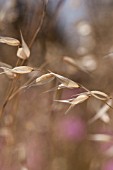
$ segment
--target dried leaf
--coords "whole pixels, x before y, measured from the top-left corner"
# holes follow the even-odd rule
[[[65,77],[58,74],[56,74],[52,72],[50,73],[55,76],[61,83],[58,88],[59,89],[64,88],[68,88],[73,89],[74,88],[78,88],[81,86],[79,84]]]
[[[49,73],[45,74],[37,78],[36,81],[37,85],[42,85],[48,83],[54,79],[55,78],[54,75],[50,74],[52,73]]]
[[[89,135],[89,140],[97,141],[104,142],[108,142],[112,140],[112,137],[110,135],[102,134],[92,134],[94,135]]]
[[[15,46],[19,46],[20,44],[19,40],[15,39],[16,38],[4,37],[0,36],[0,43],[4,43],[8,45]]]
[[[12,70],[12,72],[19,74],[24,74],[32,72],[34,69],[32,67],[26,66],[17,66],[19,67],[14,67]]]

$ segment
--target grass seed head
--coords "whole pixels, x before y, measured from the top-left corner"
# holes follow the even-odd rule
[[[20,45],[20,41],[14,38],[8,37],[4,37],[0,36],[0,43],[2,43],[12,46],[19,46]]]

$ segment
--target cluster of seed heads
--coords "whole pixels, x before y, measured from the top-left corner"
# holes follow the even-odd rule
[[[47,72],[49,73],[44,74],[39,77],[36,78],[34,84],[29,83],[24,85],[25,86],[20,87],[17,91],[10,95],[8,100],[11,100],[18,92],[24,88],[33,86],[34,85],[38,86],[40,85],[44,85],[51,82],[51,81],[55,79],[58,81],[58,85],[56,89],[56,91],[59,91],[61,89],[66,88],[70,89],[81,88],[85,90],[85,92],[81,93],[78,94],[69,99],[65,100],[54,100],[57,102],[70,104],[70,106],[66,112],[65,111],[66,115],[74,106],[83,102],[87,100],[92,97],[93,97],[104,102],[104,104],[100,110],[98,112],[89,122],[89,123],[93,123],[96,120],[100,118],[103,122],[108,123],[110,120],[108,115],[107,112],[111,106],[112,109],[112,100],[110,96],[103,92],[94,90],[92,91],[89,90],[80,84],[67,78],[63,76],[50,71]],[[21,44],[20,41],[14,38],[6,37],[0,37],[0,43],[4,43],[11,46],[16,46],[18,47],[17,52],[17,57],[24,61],[30,57],[30,50],[25,41],[21,32],[20,30],[21,40]],[[23,65],[12,68],[13,67],[5,63],[0,62],[0,69],[3,70],[0,74],[5,74],[10,78],[15,78],[19,76],[17,75],[21,75],[28,74],[38,69],[28,66],[23,66]],[[100,137],[102,141],[107,141],[110,139],[111,141],[111,137],[105,135],[99,134],[95,134],[97,135],[90,135],[89,139],[91,140],[95,140],[100,141]],[[76,64],[76,62],[72,59],[68,57],[64,57],[64,61],[72,65],[80,68],[80,65]]]

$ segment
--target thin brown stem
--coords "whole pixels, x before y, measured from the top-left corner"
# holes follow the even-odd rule
[[[34,34],[32,39],[29,45],[29,48],[31,48],[38,34],[42,27],[45,16],[46,10],[46,4],[44,0],[42,1],[43,3],[43,10],[41,19],[38,27],[35,33]]]

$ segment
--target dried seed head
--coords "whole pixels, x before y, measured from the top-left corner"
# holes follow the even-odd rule
[[[80,95],[75,98],[64,100],[54,100],[56,101],[64,103],[68,103],[74,105],[76,105],[83,102],[89,98],[91,96],[86,94],[82,94]]]
[[[14,67],[12,70],[13,73],[22,74],[26,74],[32,72],[34,69],[32,67],[26,66],[17,66],[19,67]]]
[[[71,105],[75,105],[83,102],[89,98],[90,96],[91,95],[83,94],[81,95],[80,95],[74,99],[73,100],[71,103],[73,104]]]
[[[12,69],[5,67],[0,67],[0,68],[4,70],[4,72],[1,72],[7,75],[8,77],[12,79],[16,77],[16,75],[13,71],[12,73]]]
[[[16,38],[4,37],[0,36],[0,43],[4,43],[11,46],[19,46],[20,44],[19,40],[15,39]]]
[[[80,87],[79,84],[65,77],[58,74],[56,74],[52,72],[50,73],[55,76],[61,83],[61,85],[59,85],[58,89],[63,88],[68,88],[72,89],[75,88],[79,88]]]
[[[91,92],[94,96],[95,97],[98,99],[102,100],[106,100],[111,98],[105,93],[100,91],[91,91]],[[100,97],[101,96],[103,97]]]
[[[22,58],[20,59],[26,60],[27,58],[27,57],[22,47],[20,47],[19,49],[18,47],[17,53],[17,57]]]
[[[36,81],[37,85],[42,85],[48,83],[54,79],[56,77],[50,73],[46,73],[48,74],[45,74],[37,78]]]
[[[64,100],[54,100],[59,102],[66,103],[71,104],[71,105],[68,109],[65,114],[67,114],[70,110],[72,108],[76,105],[83,102],[89,98],[91,96],[87,94],[82,94],[80,95],[75,98]]]
[[[30,50],[26,43],[25,42],[21,31],[20,30],[22,44],[22,47],[18,49],[17,54],[18,57],[24,60],[28,58],[29,58],[30,54]]]
[[[100,91],[89,91],[85,93],[88,94],[89,94],[94,97],[100,100],[104,100],[105,101],[110,99],[112,98],[105,93]],[[83,88],[84,88],[84,87],[83,86]],[[102,96],[102,97],[101,98],[101,96]]]

